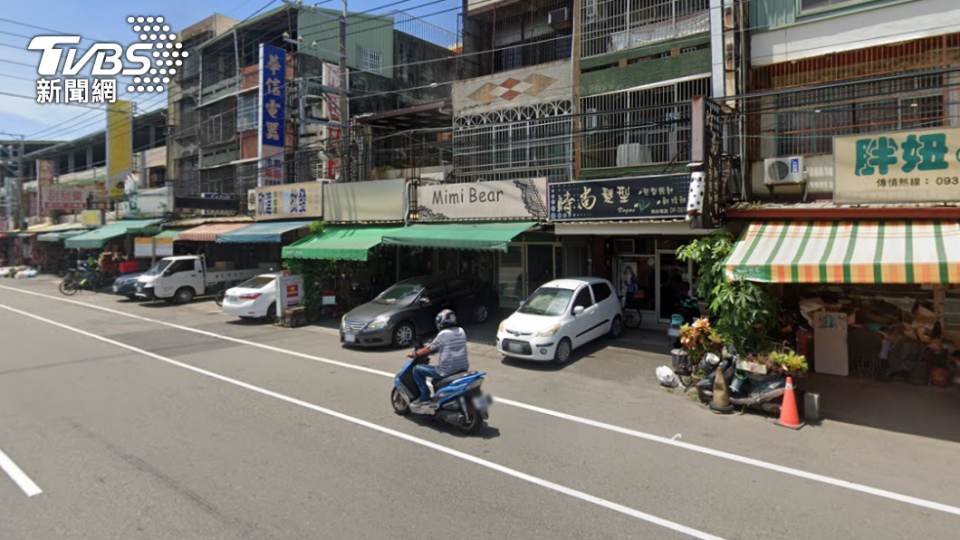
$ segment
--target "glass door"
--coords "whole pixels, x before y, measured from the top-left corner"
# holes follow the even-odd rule
[[[525,299],[523,291],[524,285],[524,245],[509,245],[506,253],[500,253],[498,273],[498,293],[501,307],[514,309],[519,307],[520,302]]]
[[[657,297],[657,309],[659,323],[669,323],[672,315],[678,311],[680,302],[691,294],[691,287],[690,283],[691,269],[690,262],[680,262],[674,251],[657,251],[657,288],[659,293]]]

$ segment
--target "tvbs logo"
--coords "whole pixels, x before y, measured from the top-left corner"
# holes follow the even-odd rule
[[[84,52],[75,47],[84,39],[79,35],[44,35],[34,37],[28,46],[29,50],[42,51],[37,73],[43,77],[37,81],[37,103],[114,103],[117,97],[117,79],[104,77],[134,77],[126,89],[128,93],[151,92],[163,92],[189,53],[183,47],[162,16],[131,16],[126,19],[141,42],[124,47],[117,43],[95,43]],[[89,65],[90,79],[77,76]],[[45,78],[60,75],[71,78]]]

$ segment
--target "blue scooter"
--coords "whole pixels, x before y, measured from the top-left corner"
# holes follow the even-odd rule
[[[405,415],[412,413],[431,417],[455,427],[466,434],[476,434],[482,429],[484,422],[488,417],[488,408],[492,402],[490,396],[482,394],[481,387],[485,374],[472,371],[457,373],[441,379],[435,379],[431,382],[435,393],[427,404],[414,404],[421,394],[413,375],[413,368],[418,365],[425,365],[429,363],[429,354],[410,360],[396,376],[391,394],[391,402],[396,414]],[[422,349],[422,343],[415,350]]]

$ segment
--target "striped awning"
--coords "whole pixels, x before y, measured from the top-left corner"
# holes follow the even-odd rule
[[[212,223],[192,228],[181,232],[178,239],[182,241],[209,242],[215,242],[219,235],[246,227],[251,223]]]
[[[863,283],[918,284],[956,283],[960,280],[960,223],[925,221],[840,221],[836,222],[754,222],[749,225],[725,262],[725,273],[728,280],[741,278],[753,281],[780,283]]]

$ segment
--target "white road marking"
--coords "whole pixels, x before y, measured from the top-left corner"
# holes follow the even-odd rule
[[[680,433],[676,433],[671,439],[671,440],[675,441],[678,439],[682,438],[681,434]]]
[[[668,520],[559,484],[423,439],[301,400],[187,364],[102,336],[78,329],[56,321],[0,304],[0,308],[48,324],[181,368],[201,375],[270,397],[416,444],[544,488],[662,527],[702,540],[724,540],[717,536]]]
[[[923,508],[960,516],[960,508],[941,503],[801,470],[677,440],[568,414],[496,396],[497,403],[612,432],[652,442],[663,444],[762,469],[866,494]],[[176,329],[308,360],[392,378],[396,374],[320,357],[183,326],[91,304],[1,285],[0,288],[24,294],[76,305]]]
[[[38,495],[43,492],[39,487],[29,476],[24,473],[21,468],[0,449],[0,467],[20,488],[29,498]]]

